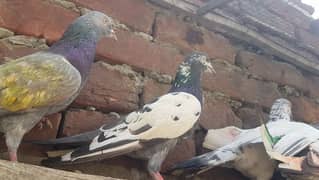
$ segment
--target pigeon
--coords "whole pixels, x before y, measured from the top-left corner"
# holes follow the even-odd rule
[[[207,149],[213,150],[213,151],[197,156],[185,161],[178,163],[169,169],[169,172],[176,174],[180,174],[181,171],[185,171],[188,173],[187,177],[199,174],[217,166],[221,166],[236,169],[244,175],[252,179],[263,180],[267,180],[271,179],[276,168],[277,164],[275,160],[270,160],[265,150],[260,132],[260,126],[252,129],[242,129],[232,126],[230,126],[225,128],[208,130],[203,143],[203,147]],[[285,116],[278,116],[278,109],[282,105],[277,103],[283,101],[279,98],[272,106],[269,117],[270,121],[269,123],[272,123],[272,119],[281,118],[285,118]],[[289,114],[286,118],[290,118]]]
[[[282,99],[276,103],[280,106],[277,110],[278,114],[277,118],[273,118],[271,123],[267,123],[266,126],[262,120],[261,123],[261,132],[263,140],[264,145],[267,153],[271,158],[280,162],[278,166],[279,170],[284,174],[294,174],[292,175],[300,174],[293,179],[299,179],[297,177],[304,179],[319,179],[319,130],[312,126],[302,122],[295,122],[290,119],[291,113],[291,104],[287,99]],[[307,151],[305,156],[298,157],[299,155],[305,153]]]
[[[62,138],[45,142],[39,142],[36,144],[49,145],[79,145],[76,149],[64,155],[47,159],[42,161],[43,164],[48,166],[79,163],[109,158],[125,154],[135,158],[147,160],[147,169],[151,176],[156,180],[162,180],[163,178],[159,172],[162,164],[170,150],[175,147],[177,141],[190,131],[199,119],[202,108],[201,76],[203,69],[213,73],[214,70],[206,55],[198,52],[194,52],[184,58],[186,59],[179,65],[175,79],[169,92],[155,99],[138,110],[128,114],[124,120],[115,126],[111,126],[103,125],[97,130],[74,136]]]
[[[86,82],[91,65],[93,63],[97,41],[104,36],[116,38],[113,29],[113,20],[105,14],[95,11],[91,11],[75,20],[67,29],[60,40],[53,44],[49,49],[25,56],[11,61],[0,66],[0,131],[4,133],[11,161],[17,161],[17,150],[22,139],[25,133],[29,131],[45,115],[57,112],[67,107],[76,97]]]

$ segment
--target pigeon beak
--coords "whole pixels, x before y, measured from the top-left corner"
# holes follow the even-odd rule
[[[107,36],[117,41],[118,40],[114,30],[112,29],[111,28],[110,34]]]

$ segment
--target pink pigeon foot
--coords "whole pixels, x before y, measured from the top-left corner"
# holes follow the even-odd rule
[[[10,161],[17,162],[17,152],[15,151],[9,151],[9,155]]]
[[[164,180],[164,179],[160,173],[158,172],[154,173],[151,174],[154,180]]]

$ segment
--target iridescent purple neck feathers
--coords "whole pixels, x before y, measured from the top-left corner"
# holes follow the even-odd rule
[[[113,19],[100,12],[96,11],[92,11],[79,17],[71,24],[69,26],[64,33],[61,39],[52,46],[48,51],[52,53],[59,54],[65,57],[80,73],[83,81],[87,78],[90,68],[94,60],[96,46],[99,39],[104,36],[107,37],[114,37],[116,40],[116,37],[112,28],[114,24]]]
[[[63,55],[80,73],[83,81],[87,78],[90,68],[94,60],[96,45],[97,45],[98,37],[95,37],[91,35],[92,36],[86,37],[81,37],[71,40],[62,40],[52,45],[52,46],[48,51],[53,53]]]

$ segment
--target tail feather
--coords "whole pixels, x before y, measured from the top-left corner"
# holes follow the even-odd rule
[[[143,146],[138,142],[140,141],[132,141],[130,142],[121,142],[114,144],[113,143],[113,147],[102,147],[98,149],[90,150],[90,145],[88,144],[76,149],[75,150],[64,155],[60,157],[55,157],[46,159],[41,162],[42,165],[49,166],[65,165],[72,164],[76,164],[85,162],[89,162],[93,161],[106,159],[125,154],[139,149]],[[119,144],[122,143],[124,144]]]
[[[24,143],[28,143],[40,145],[53,145],[51,146],[58,145],[75,146],[79,146],[81,145],[90,143],[100,132],[100,130],[93,130],[95,131],[91,131],[84,133],[72,136],[62,138],[46,140],[44,141],[39,140],[31,141],[23,141]]]
[[[196,171],[207,168],[209,165],[208,163],[209,159],[205,156],[202,155],[202,156],[195,157],[191,159],[178,163],[171,168],[170,167],[169,172],[173,172],[182,169],[187,170],[191,170]]]

